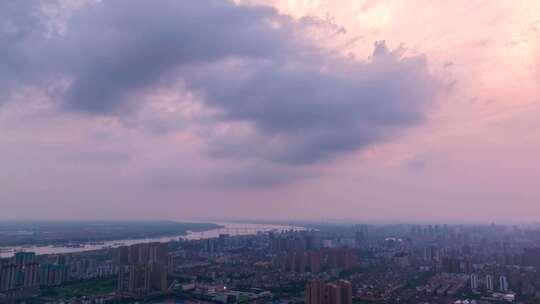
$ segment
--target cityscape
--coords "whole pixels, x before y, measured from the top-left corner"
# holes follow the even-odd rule
[[[538,303],[540,299],[540,226],[471,225],[371,224],[311,224],[301,229],[261,231],[238,235],[222,233],[215,237],[187,240],[181,238],[167,242],[149,242],[81,252],[37,255],[33,252],[19,251],[0,261],[0,302],[5,303],[79,303],[92,304],[115,303],[271,303],[341,304],[362,303]]]
[[[0,0],[0,304],[540,304],[540,0]]]

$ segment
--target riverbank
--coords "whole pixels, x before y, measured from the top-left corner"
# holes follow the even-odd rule
[[[122,246],[127,246],[139,243],[160,242],[167,242],[180,239],[189,240],[205,239],[218,237],[221,234],[227,234],[232,236],[241,235],[249,235],[258,233],[274,231],[277,232],[292,230],[296,231],[305,230],[303,227],[284,225],[260,224],[215,222],[213,223],[190,223],[193,224],[200,224],[207,225],[209,229],[196,231],[188,230],[178,234],[155,237],[141,238],[133,238],[117,239],[108,241],[85,243],[80,243],[75,246],[69,245],[40,245],[0,247],[0,257],[4,258],[13,256],[15,252],[20,251],[34,252],[39,255],[42,254],[56,254],[80,252],[110,248],[114,248]]]
[[[0,247],[6,247],[34,245],[34,246],[61,245],[83,243],[91,243],[124,239],[137,239],[186,234],[190,231],[202,231],[219,228],[219,225],[212,223],[182,222],[170,221],[82,221],[78,222],[70,221],[8,221],[4,222],[0,222]]]

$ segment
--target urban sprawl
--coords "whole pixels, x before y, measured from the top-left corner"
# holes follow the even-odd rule
[[[13,256],[0,260],[0,303],[69,303],[94,304],[117,303],[185,303],[300,303],[313,304],[412,303],[476,304],[489,303],[540,303],[540,229],[534,226],[507,226],[493,225],[315,225],[303,231],[261,232],[251,235],[232,236],[224,233],[215,238],[196,240],[176,240],[165,243],[145,243],[77,253],[38,255],[32,252],[15,252]]]

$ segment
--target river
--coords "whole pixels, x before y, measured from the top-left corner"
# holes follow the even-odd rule
[[[239,235],[250,235],[262,232],[276,231],[278,232],[292,230],[298,231],[306,229],[302,227],[283,225],[259,224],[231,223],[227,222],[213,222],[224,227],[205,231],[197,232],[188,231],[187,234],[152,238],[127,239],[123,239],[111,241],[105,241],[101,244],[81,244],[77,247],[57,246],[24,246],[0,247],[0,258],[4,258],[13,256],[14,252],[22,251],[29,252],[34,252],[37,254],[49,254],[70,253],[95,250],[107,248],[113,248],[126,245],[131,245],[140,243],[159,242],[167,242],[180,239],[189,240],[195,240],[213,238],[217,237],[221,234],[228,234],[232,236]]]

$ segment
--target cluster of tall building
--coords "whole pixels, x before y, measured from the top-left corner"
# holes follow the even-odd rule
[[[474,271],[473,266],[472,260],[467,257],[443,257],[441,260],[441,265],[442,271],[452,273],[465,273],[469,274]]]
[[[204,252],[210,254],[222,252],[225,248],[227,244],[228,235],[226,234],[220,234],[218,238],[211,238],[204,240],[203,241],[203,248]]]
[[[0,292],[4,292],[16,290],[24,290],[33,289],[42,286],[54,286],[64,284],[69,278],[69,269],[65,264],[59,263],[50,264],[46,263],[41,264],[37,262],[35,253],[31,252],[17,252],[12,258],[0,260]]]
[[[449,232],[449,227],[446,225],[413,225],[411,228],[411,235],[414,236],[430,236],[434,235],[445,234]]]
[[[435,261],[439,261],[441,259],[442,255],[442,254],[439,248],[435,246],[428,246],[423,248],[423,260],[429,262]]]
[[[120,266],[118,273],[118,291],[122,293],[126,293],[134,295],[142,295],[154,291],[165,291],[167,288],[167,276],[170,260],[168,257],[167,243],[154,243],[138,244],[130,246],[123,246],[118,249],[118,262]]]
[[[364,241],[368,239],[369,231],[369,230],[367,225],[356,225],[355,228],[355,241],[358,246],[360,246]]]
[[[302,251],[292,251],[283,257],[283,262],[282,266],[285,271],[310,272],[320,272],[322,268],[323,258],[323,254],[319,251],[312,251],[308,252]]]
[[[495,291],[495,283],[494,276],[490,274],[485,275],[482,281],[477,274],[472,274],[470,277],[470,284],[471,290],[479,290],[482,286],[486,290],[491,291]],[[498,276],[498,291],[505,292],[509,290],[509,284],[508,280],[506,276]]]
[[[40,283],[40,265],[36,261],[35,253],[17,252],[13,258],[0,261],[0,291],[3,292],[19,289],[31,289],[39,287]]]
[[[42,286],[57,286],[63,284],[69,280],[69,267],[63,264],[41,264],[40,278],[40,282]]]
[[[308,251],[291,251],[282,257],[282,263],[283,269],[287,271],[308,272],[319,272],[324,269],[343,269],[341,270],[349,269],[357,265],[357,258],[353,251],[349,248],[331,248],[331,249]]]
[[[540,270],[540,248],[525,248],[522,255],[522,263],[523,265],[535,267],[538,270]]]
[[[435,246],[429,246],[424,248],[423,255],[423,261],[433,265],[439,270],[444,272],[453,273],[464,273],[471,274],[474,270],[473,263],[470,255],[459,255],[455,253],[449,252],[444,248],[439,248]]]
[[[437,264],[441,267],[443,271],[452,272],[457,272],[472,273],[472,263],[470,258],[475,254],[472,251],[471,246],[467,245],[463,246],[457,250],[449,251],[448,248],[441,248],[434,245],[423,247],[423,253],[422,257],[423,261],[433,264]],[[494,261],[501,265],[512,265],[533,267],[540,270],[540,248],[526,248],[521,252],[510,252],[512,251],[502,249],[504,253],[494,254],[490,255]]]
[[[90,258],[74,258],[69,255],[53,255],[42,257],[38,260],[34,252],[16,252],[12,258],[0,259],[0,293],[3,297],[16,298],[30,291],[41,287],[56,286],[64,284],[73,278],[83,279],[107,276],[118,274],[118,288],[120,292],[140,295],[153,291],[163,291],[167,289],[167,274],[172,271],[174,264],[174,259],[168,255],[167,244],[163,243],[151,243],[147,244],[137,244],[132,246],[119,248],[117,263],[98,264],[97,260]]]
[[[320,241],[317,237],[315,233],[307,232],[295,232],[293,233],[280,235],[270,234],[270,247],[271,251],[275,253],[288,252],[295,251],[293,252],[301,251],[318,250],[321,246]]]
[[[319,279],[315,279],[306,285],[306,304],[352,304],[352,287],[350,282],[345,280],[340,280],[335,283],[326,283]]]

